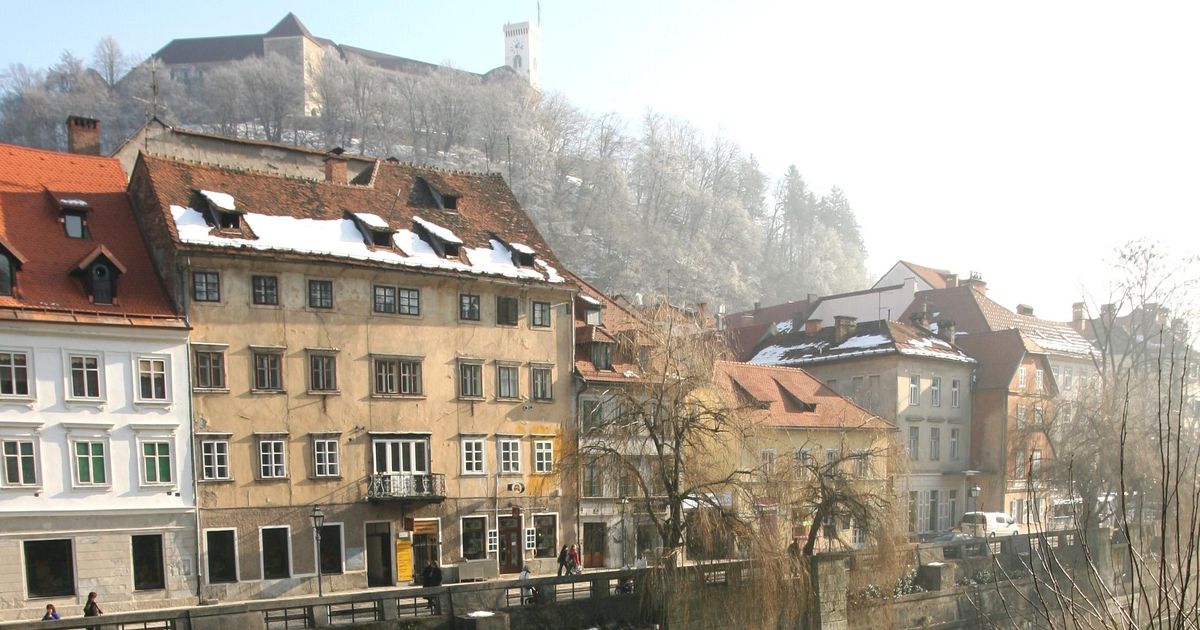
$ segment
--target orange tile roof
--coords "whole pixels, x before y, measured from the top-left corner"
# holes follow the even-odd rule
[[[937,269],[905,261],[900,261],[923,280],[935,289],[947,288],[947,276],[953,275],[949,270]]]
[[[719,381],[735,394],[749,399],[763,408],[764,414],[760,421],[769,426],[805,429],[834,429],[891,431],[896,429],[895,425],[863,408],[828,387],[803,369],[754,365],[722,361],[717,363]]]
[[[117,159],[39,150],[0,144],[0,240],[19,249],[26,259],[17,275],[17,296],[0,296],[0,309],[22,312],[18,315],[5,315],[10,319],[105,323],[133,325],[182,326],[161,284],[125,193],[125,176]],[[124,269],[118,278],[115,304],[93,305],[78,278],[70,274],[77,264],[100,251]],[[62,199],[81,200],[87,204],[86,221],[90,238],[68,238],[60,221]]]
[[[594,339],[611,342],[621,335],[637,337],[642,329],[649,324],[639,316],[582,279],[568,272],[563,272],[564,276],[579,286],[579,292],[575,302],[576,370],[580,377],[588,381],[600,381],[612,383],[635,383],[644,381],[642,371],[633,358],[627,355],[629,348],[614,347],[611,370],[598,370],[590,359],[590,342]],[[602,326],[598,327],[585,322],[585,296],[602,304]]]

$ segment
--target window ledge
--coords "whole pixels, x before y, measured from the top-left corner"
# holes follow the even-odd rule
[[[535,403],[548,404],[552,404],[555,402],[553,398],[545,399],[538,398],[531,401]]]
[[[344,479],[342,475],[337,474],[339,475],[328,475],[318,476],[314,475],[309,477],[310,480],[319,482],[324,481],[336,481]]]
[[[494,398],[494,402],[513,403],[517,403],[524,402],[524,399],[520,397],[500,397],[498,396]]]
[[[4,485],[0,485],[0,491],[19,492],[23,491],[28,492],[32,492],[39,495],[43,490],[42,485],[12,485],[6,484]]]
[[[111,484],[100,484],[92,485],[74,484],[71,485],[71,490],[85,492],[108,492],[112,490]]]
[[[103,399],[90,399],[68,398],[64,401],[64,405],[68,407],[76,406],[83,407],[92,407],[102,409],[106,405],[107,401]]]
[[[306,394],[312,396],[336,396],[341,394],[341,390],[310,390],[312,389],[306,391]]]
[[[178,492],[179,488],[177,484],[173,483],[146,483],[144,482],[139,484],[139,489],[157,492],[165,491],[172,492]]]
[[[458,399],[459,401],[472,402],[486,402],[486,400],[483,396],[477,397],[459,396]]]
[[[279,389],[251,389],[250,392],[251,395],[286,395],[288,390]]]
[[[155,400],[134,400],[134,407],[143,407],[167,409],[171,408],[174,403],[170,400],[165,400],[161,401]]]
[[[223,479],[198,479],[196,483],[205,484],[228,484],[233,483],[234,479],[230,478]]]
[[[36,397],[32,396],[0,396],[0,404],[33,407],[36,402]]]
[[[524,477],[525,473],[519,471],[515,472],[504,472],[498,473],[498,477],[510,477],[519,478]]]
[[[205,388],[193,387],[193,393],[202,394],[226,394],[230,393],[230,388]]]
[[[371,395],[371,398],[376,399],[387,399],[410,400],[423,400],[427,397],[423,394],[383,394],[377,393]]]
[[[288,483],[291,478],[287,476],[283,476],[285,477],[257,478],[256,477],[255,481],[266,483]]]

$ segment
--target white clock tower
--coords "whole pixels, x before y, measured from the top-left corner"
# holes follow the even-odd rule
[[[540,30],[537,24],[529,21],[504,25],[505,41],[505,64],[527,79],[532,87],[540,90]]]

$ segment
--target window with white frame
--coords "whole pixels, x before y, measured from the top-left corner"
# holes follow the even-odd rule
[[[869,451],[866,449],[856,449],[854,452],[854,475],[859,478],[866,478],[870,477],[870,468]]]
[[[960,407],[960,379],[952,379],[951,386],[951,405],[954,409]]]
[[[141,442],[143,477],[143,482],[149,485],[173,483],[173,466],[171,452],[171,442],[167,440],[146,440]]]
[[[482,398],[484,393],[483,386],[482,370],[483,366],[481,362],[466,362],[464,361],[459,363],[458,369],[459,375],[459,398]]]
[[[462,473],[472,475],[485,473],[484,452],[484,439],[464,439],[462,442]]]
[[[517,439],[501,439],[498,442],[499,450],[500,473],[504,474],[509,473],[521,473],[520,441]]]
[[[514,364],[497,364],[496,368],[497,374],[497,388],[496,397],[503,399],[516,399],[520,397],[519,382],[519,367]]]
[[[1034,407],[1034,419],[1035,427],[1039,428],[1044,428],[1044,413],[1042,407]]]
[[[949,445],[949,456],[952,461],[957,461],[959,458],[959,436],[960,430],[956,428],[950,428]]]
[[[69,389],[71,398],[80,399],[91,399],[98,400],[103,398],[101,361],[99,355],[71,354],[68,358],[70,372]]]
[[[374,472],[378,474],[407,473],[422,475],[428,474],[430,470],[430,462],[429,439],[425,437],[411,437],[413,438],[377,439],[373,440],[374,458],[373,462]]]
[[[281,479],[286,477],[285,440],[273,438],[263,438],[258,441],[259,449],[259,475],[261,479]]]
[[[138,368],[138,400],[152,402],[164,402],[169,400],[167,366],[166,358],[154,357],[139,357],[137,361]]]
[[[919,454],[920,432],[920,428],[918,427],[914,426],[909,428],[909,434],[908,445],[909,457],[912,459],[918,459]]]
[[[36,486],[38,482],[38,469],[37,444],[33,438],[13,438],[3,438],[1,446],[4,463],[4,476],[3,481],[5,486]]]
[[[550,302],[538,301],[531,301],[531,327],[548,328],[551,326],[551,318],[552,310]]]
[[[417,396],[422,394],[421,360],[416,358],[390,357],[375,357],[374,362],[374,377],[375,394],[380,395],[394,395]]]
[[[919,406],[920,402],[920,375],[911,375],[909,378],[909,382],[910,406]]]
[[[929,460],[936,461],[940,460],[940,427],[931,427],[930,432],[930,447]]]
[[[935,375],[931,380],[931,403],[933,407],[941,407],[941,377]]]
[[[547,401],[552,400],[553,396],[552,391],[552,368],[548,366],[534,366],[531,368],[532,376],[532,399],[538,401]]]
[[[253,390],[261,392],[283,391],[282,368],[283,350],[272,348],[255,348],[252,354],[254,367],[253,380]]]
[[[25,352],[9,351],[0,351],[0,396],[25,397],[30,396],[29,361],[29,354]]]
[[[1032,449],[1030,456],[1030,472],[1031,476],[1036,478],[1040,474],[1041,468],[1042,451],[1039,449]]]
[[[774,474],[775,463],[777,454],[776,449],[764,449],[760,451],[760,465],[761,471],[764,476],[768,477]]]
[[[197,344],[193,353],[194,363],[194,387],[201,390],[206,389],[226,389],[225,362],[225,353],[223,348],[211,346],[202,346]]]
[[[553,472],[554,464],[553,440],[538,440],[534,442],[534,455],[535,473],[548,474]]]
[[[339,442],[337,437],[322,436],[313,438],[314,468],[314,477],[340,477],[340,463]]]
[[[1019,403],[1016,408],[1016,420],[1017,428],[1020,429],[1024,428],[1026,415],[1025,405]]]
[[[93,439],[79,439],[73,441],[73,457],[75,473],[74,484],[80,486],[108,486],[107,457],[107,440]]]
[[[1035,374],[1034,383],[1036,391],[1040,392],[1044,391],[1044,370],[1040,369],[1035,369]]]
[[[282,579],[291,577],[291,560],[290,527],[265,527],[260,530],[261,558],[264,579]]]
[[[328,351],[319,351],[309,350],[309,365],[310,369],[309,390],[313,392],[337,392],[336,354]]]
[[[1020,366],[1018,370],[1018,376],[1017,385],[1018,389],[1024,389],[1026,385],[1026,366]]]
[[[203,440],[201,444],[201,480],[230,480],[229,453],[229,442],[225,440]]]
[[[1063,384],[1063,388],[1068,391],[1072,389],[1073,381],[1073,368],[1070,366],[1065,366],[1064,369]]]

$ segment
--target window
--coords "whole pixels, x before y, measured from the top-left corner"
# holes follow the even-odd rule
[[[521,473],[520,445],[520,441],[515,439],[499,439],[500,467],[500,473]]]
[[[2,443],[4,466],[4,486],[37,486],[37,460],[35,454],[35,443],[30,439],[5,439]]]
[[[583,474],[583,497],[600,497],[604,496],[604,471],[601,460],[596,459],[591,459],[585,463]]]
[[[591,360],[597,370],[612,370],[611,357],[612,349],[610,344],[599,342],[592,342],[590,349]]]
[[[12,296],[14,292],[15,277],[14,272],[15,265],[13,259],[7,253],[0,251],[0,295]]]
[[[460,398],[483,398],[482,375],[482,364],[478,363],[466,363],[464,362],[459,364],[459,394]]]
[[[532,398],[537,401],[547,401],[552,400],[552,368],[544,366],[536,366],[532,368]]]
[[[267,351],[257,351],[253,352],[254,368],[254,389],[260,391],[279,391],[283,390],[282,381],[282,352],[273,350]]]
[[[909,436],[908,445],[909,457],[912,459],[918,459],[919,453],[920,431],[920,427],[909,427]]]
[[[1025,422],[1025,406],[1022,404],[1018,404],[1016,408],[1016,423],[1018,429],[1024,428]]]
[[[908,500],[909,516],[908,522],[909,526],[909,532],[916,532],[919,528],[918,521],[919,517],[918,513],[919,509],[919,493],[916,491],[910,491]]]
[[[23,542],[26,584],[29,598],[59,597],[75,595],[74,579],[75,577],[72,539],[59,539],[57,540],[31,540]]]
[[[285,441],[276,439],[261,439],[259,443],[259,475],[261,479],[281,479],[286,477],[285,452]]]
[[[144,357],[138,359],[139,392],[139,399],[143,401],[164,401],[168,400],[166,365],[166,360],[161,358],[152,358]]]
[[[880,375],[869,375],[867,380],[868,384],[867,407],[871,412],[878,412],[879,405],[881,400],[880,391]]]
[[[322,574],[340,574],[344,573],[342,546],[342,524],[326,524],[321,527],[320,534],[319,560]]]
[[[309,390],[315,392],[337,392],[336,367],[336,356],[328,353],[309,353],[310,373]]]
[[[853,544],[862,545],[866,543],[866,536],[865,529],[859,525],[856,523],[853,529],[852,540]]]
[[[1044,391],[1044,370],[1040,369],[1036,369],[1035,374],[1034,383],[1036,391],[1040,392]]]
[[[920,406],[920,375],[911,375],[909,378],[909,382],[910,406]]]
[[[165,574],[163,558],[163,546],[162,535],[158,534],[151,535],[131,535],[132,566],[135,590],[156,590],[165,588]]]
[[[940,428],[936,427],[931,427],[930,432],[930,448],[929,459],[935,461],[940,460]]]
[[[378,474],[401,473],[424,475],[429,473],[429,443],[428,438],[420,438],[388,439],[378,439],[373,441],[374,451],[374,472]]]
[[[487,516],[463,517],[461,521],[462,543],[462,555],[465,560],[479,560],[487,557],[487,552],[485,547],[487,527]]]
[[[515,326],[518,322],[518,299],[514,297],[497,296],[497,325]]]
[[[421,361],[414,359],[390,358],[376,358],[374,362],[375,384],[375,393],[379,395],[422,395]]]
[[[953,526],[958,515],[957,512],[957,489],[951,489],[947,491],[947,511],[948,525]]]
[[[308,307],[314,309],[333,309],[333,285],[331,280],[320,280],[310,279],[308,282]]]
[[[208,579],[208,583],[229,583],[238,581],[236,556],[236,530],[210,530],[205,532]]]
[[[933,407],[941,407],[941,377],[935,376],[931,380],[931,396],[932,400],[931,403]]]
[[[519,397],[519,368],[514,365],[497,365],[497,398],[511,399],[515,399]]]
[[[203,302],[219,302],[221,298],[220,283],[220,276],[218,272],[210,271],[197,271],[192,273],[193,295],[194,301]]]
[[[485,472],[484,461],[484,441],[480,439],[466,439],[462,441],[462,470],[463,474],[482,474]]]
[[[1014,475],[1016,479],[1024,479],[1026,476],[1026,456],[1024,451],[1016,451],[1015,456]]]
[[[195,388],[200,389],[226,389],[224,351],[205,348],[197,348],[194,353],[195,365]]]
[[[1040,449],[1033,449],[1030,455],[1030,473],[1031,477],[1036,477],[1040,474],[1042,453]]]
[[[202,463],[202,480],[230,480],[229,457],[229,442],[224,440],[206,440],[201,443]]]
[[[148,441],[142,443],[143,481],[147,484],[169,484],[173,482],[171,450],[171,444],[167,441]]]
[[[115,293],[115,275],[112,268],[108,264],[101,262],[94,262],[88,269],[89,288],[94,304],[112,304]]]
[[[814,463],[811,449],[805,448],[800,449],[796,449],[794,453],[794,465],[796,474],[800,476],[810,476],[811,469]]]
[[[374,286],[374,312],[381,313],[391,313],[393,314],[397,312],[397,303],[396,288],[387,286]]]
[[[951,406],[954,408],[960,408],[960,379],[952,379],[951,386]]]
[[[76,485],[107,485],[106,450],[104,441],[78,441],[74,442],[75,481]]]
[[[283,579],[291,576],[290,563],[290,555],[289,527],[269,527],[260,530],[261,542],[261,556],[264,579]]]
[[[760,451],[760,465],[763,476],[769,476],[774,474],[774,467],[777,454],[774,449],[765,449]]]
[[[1026,385],[1026,366],[1020,366],[1018,370],[1018,380],[1017,385],[1019,389],[1024,389]]]
[[[1034,407],[1034,419],[1035,427],[1039,428],[1039,429],[1044,427],[1044,413],[1042,408],[1038,407]]]
[[[952,461],[957,461],[959,458],[959,429],[955,428],[950,429],[949,446],[949,456]]]
[[[420,293],[418,289],[414,289],[398,288],[398,313],[404,315],[409,315],[416,316],[420,314]]]
[[[933,531],[940,531],[939,515],[939,500],[940,490],[930,490],[928,494],[928,509],[929,529]]]
[[[535,457],[534,464],[535,465],[534,472],[537,473],[548,474],[553,472],[554,464],[553,442],[550,440],[539,440],[534,442],[534,453]]]
[[[0,351],[0,396],[15,396],[24,397],[30,395],[28,365],[28,354],[22,352]]]
[[[585,308],[585,322],[587,325],[598,326],[602,325],[602,312],[600,308]]]
[[[71,397],[79,399],[101,399],[101,386],[99,357],[91,355],[70,355],[69,360],[71,372]]]
[[[314,476],[319,477],[340,477],[339,443],[337,438],[317,438],[313,440],[314,463]]]
[[[481,319],[480,306],[480,296],[472,294],[459,294],[459,319],[469,321],[478,321]]]
[[[1063,385],[1064,389],[1069,391],[1072,387],[1073,381],[1073,368],[1069,366],[1064,367]]]
[[[252,278],[252,301],[254,305],[267,305],[274,306],[279,304],[278,295],[278,279],[274,276],[253,275]]]
[[[534,327],[543,327],[547,328],[551,326],[551,302],[533,301],[531,304],[531,325]]]
[[[83,239],[86,235],[85,220],[83,214],[76,212],[65,212],[62,218],[66,234],[68,238],[77,239]]]
[[[557,515],[551,514],[547,515],[537,515],[533,517],[535,533],[534,553],[535,557],[546,558],[553,558],[557,556]]]
[[[824,462],[827,467],[831,466],[838,462],[840,455],[840,450],[833,448],[826,448],[824,453],[825,457]]]

